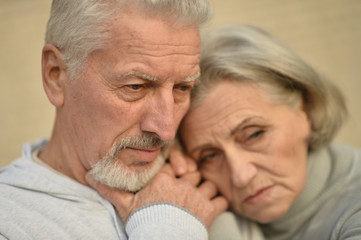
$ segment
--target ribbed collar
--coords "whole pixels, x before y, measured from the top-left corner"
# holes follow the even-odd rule
[[[316,211],[320,204],[315,204],[319,198],[324,189],[327,187],[331,173],[333,168],[330,153],[324,149],[313,153],[309,155],[307,170],[307,178],[305,187],[303,191],[285,215],[269,224],[261,225],[262,228],[267,236],[267,239],[275,239],[279,240],[284,239],[289,239],[303,224]]]
[[[355,166],[359,152],[349,146],[341,145],[332,145],[327,148],[320,150],[309,155],[307,170],[307,178],[304,190],[291,207],[289,211],[285,215],[269,224],[260,225],[268,239],[287,240],[291,239],[299,233],[300,231],[329,199],[335,197],[335,193],[342,191],[345,187],[350,185],[360,175],[358,171],[359,167]]]

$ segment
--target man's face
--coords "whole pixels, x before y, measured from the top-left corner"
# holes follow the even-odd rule
[[[156,160],[165,141],[170,141],[174,138],[176,130],[189,105],[189,93],[199,74],[199,66],[200,42],[198,29],[191,27],[175,27],[168,24],[164,19],[151,18],[135,13],[124,13],[112,22],[111,37],[102,50],[98,50],[90,55],[82,73],[66,86],[65,93],[65,103],[63,108],[65,119],[65,123],[70,131],[73,146],[83,166],[89,171],[100,159],[112,158],[113,166],[122,165],[122,169],[128,171],[124,175],[143,173],[151,170],[153,176],[161,166]],[[132,191],[143,186],[139,186],[134,189],[127,189]]]

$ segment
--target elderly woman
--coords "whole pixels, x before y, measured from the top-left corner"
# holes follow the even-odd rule
[[[266,239],[361,239],[361,151],[350,147],[330,143],[346,118],[346,110],[344,100],[338,89],[318,74],[308,65],[269,34],[250,26],[224,28],[211,37],[205,45],[201,62],[201,80],[194,90],[191,108],[180,128],[179,135],[187,153],[196,161],[204,179],[212,181],[217,185],[219,192],[229,200],[232,211],[258,223]],[[172,164],[184,165],[185,161]]]

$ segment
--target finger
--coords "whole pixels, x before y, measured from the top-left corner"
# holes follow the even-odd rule
[[[222,196],[218,196],[211,200],[212,203],[215,207],[215,216],[217,216],[228,209],[229,208],[229,204],[226,198]]]
[[[192,172],[197,171],[197,165],[195,161],[195,160],[188,156],[185,156],[185,159],[187,163],[188,172]]]
[[[188,168],[187,159],[186,159],[181,147],[179,143],[176,142],[172,147],[169,154],[170,163],[176,175],[177,176],[181,176],[185,174],[188,170]]]
[[[170,164],[166,163],[166,165],[165,163],[161,169],[160,169],[159,173],[165,173],[173,177],[175,177],[176,176],[174,171]]]
[[[209,181],[206,181],[202,183],[198,188],[201,193],[209,199],[211,199],[217,195],[218,191],[218,190],[215,184]]]
[[[194,171],[196,172],[191,172],[186,174],[181,177],[182,181],[183,180],[189,181],[187,182],[191,183],[191,185],[195,187],[198,186],[201,180],[201,173],[198,171]]]

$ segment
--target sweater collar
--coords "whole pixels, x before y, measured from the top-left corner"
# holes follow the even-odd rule
[[[305,187],[303,191],[293,204],[289,210],[285,215],[271,223],[262,225],[261,226],[267,236],[273,237],[274,236],[278,239],[289,239],[287,234],[291,234],[299,228],[315,211],[319,206],[314,202],[326,186],[332,171],[332,163],[330,153],[325,149],[323,149],[318,151],[314,152],[309,155],[307,169],[307,177]]]

